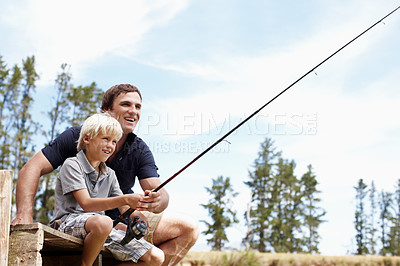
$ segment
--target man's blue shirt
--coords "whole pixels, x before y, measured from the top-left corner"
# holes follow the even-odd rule
[[[111,163],[107,161],[106,164],[115,171],[120,187],[123,193],[132,193],[131,189],[135,183],[135,178],[136,176],[139,180],[152,177],[159,177],[152,152],[150,150],[144,141],[133,133],[129,133],[122,149],[116,154]],[[67,158],[76,156],[77,152],[77,144],[81,127],[73,127],[66,130],[42,149],[42,152],[54,169],[58,168]]]

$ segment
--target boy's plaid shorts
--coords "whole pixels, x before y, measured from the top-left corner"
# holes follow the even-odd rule
[[[153,245],[149,243],[143,238],[139,240],[134,239],[125,245],[123,247],[119,242],[125,237],[125,232],[117,229],[113,228],[111,232],[104,245],[113,255],[117,259],[123,261],[130,261],[137,262]],[[84,227],[87,219],[94,215],[101,215],[97,213],[83,213],[81,214],[69,214],[68,216],[60,226],[58,229],[60,231],[74,236],[85,240],[87,233]]]

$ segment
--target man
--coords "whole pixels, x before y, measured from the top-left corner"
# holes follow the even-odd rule
[[[161,184],[154,161],[153,156],[148,147],[142,140],[132,133],[140,118],[142,103],[142,98],[140,92],[136,87],[129,84],[120,84],[112,87],[106,92],[103,98],[101,109],[117,119],[123,129],[123,135],[118,142],[114,154],[107,160],[107,165],[115,171],[123,193],[132,193],[132,189],[137,176],[142,190],[153,190]],[[33,202],[40,176],[51,172],[63,163],[65,159],[76,155],[76,141],[78,140],[80,128],[76,127],[67,130],[31,158],[21,170],[18,177],[16,193],[17,215],[11,225],[32,223]],[[197,223],[190,220],[164,215],[154,215],[150,214],[148,218],[150,227],[156,228],[150,236],[154,245],[161,249],[165,255],[164,265],[175,265],[181,260],[196,241],[199,233]],[[143,199],[148,203],[148,210],[153,213],[161,213],[167,208],[169,200],[168,194],[163,187],[158,193],[152,193]],[[107,214],[114,220],[119,213],[113,210]]]

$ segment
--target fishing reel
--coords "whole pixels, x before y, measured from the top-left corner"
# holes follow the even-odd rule
[[[135,216],[133,222],[130,216],[127,217],[128,221],[126,233],[125,237],[121,240],[120,245],[124,245],[130,242],[134,238],[138,240],[147,235],[148,228],[147,224],[143,221],[139,220],[139,216]]]

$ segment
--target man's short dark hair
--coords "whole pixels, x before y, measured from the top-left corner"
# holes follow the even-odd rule
[[[112,110],[114,101],[116,97],[120,95],[121,93],[136,92],[139,94],[141,101],[142,97],[140,92],[138,88],[130,84],[118,84],[120,85],[115,85],[106,91],[103,97],[101,109],[103,111]]]

